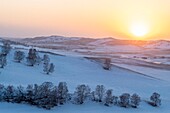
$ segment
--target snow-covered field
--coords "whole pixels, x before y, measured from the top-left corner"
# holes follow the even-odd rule
[[[56,107],[51,110],[46,110],[35,107],[34,106],[18,104],[6,103],[0,103],[0,113],[13,113],[14,111],[17,113],[52,113],[56,112],[69,113],[101,113],[105,112],[110,113],[114,112],[125,113],[129,112],[130,113],[161,113],[159,112],[170,113],[170,97],[169,99],[170,92],[168,91],[170,88],[170,82],[168,81],[151,78],[135,72],[131,71],[115,66],[112,67],[111,71],[104,70],[100,64],[89,60],[79,56],[73,57],[75,56],[66,56],[50,55],[51,60],[55,65],[55,72],[49,75],[43,74],[43,68],[42,64],[38,66],[32,67],[26,66],[25,62],[21,63],[17,63],[13,61],[14,50],[12,50],[8,56],[8,64],[4,69],[0,69],[0,77],[1,75],[0,83],[7,85],[9,84],[14,85],[21,85],[25,86],[29,84],[33,84],[36,83],[40,84],[46,81],[50,81],[57,85],[61,81],[67,82],[70,92],[74,91],[77,85],[81,84],[85,84],[89,85],[93,90],[97,84],[101,84],[105,86],[108,90],[109,88],[113,89],[113,94],[118,96],[122,94],[127,92],[131,94],[138,93],[142,98],[142,100],[149,100],[149,98],[154,91],[161,93],[162,103],[162,107],[158,108],[153,107],[147,104],[143,101],[138,109],[128,108],[127,109],[115,106],[109,107],[96,103],[88,102],[83,105],[75,105],[68,103],[65,105]],[[156,77],[162,76],[160,71]],[[21,49],[23,51],[27,54],[28,51]],[[39,54],[43,57],[43,52]],[[168,74],[166,79],[169,79]]]
[[[88,39],[84,42],[89,42],[88,46],[91,48],[83,49],[87,45],[80,46],[75,49],[67,50],[41,48],[39,47],[34,47],[38,50],[42,52],[40,53],[41,58],[44,54],[43,52],[56,53],[54,54],[49,54],[51,60],[50,61],[54,63],[55,67],[55,72],[49,75],[43,74],[43,68],[42,64],[31,67],[27,66],[25,60],[21,63],[17,63],[13,61],[14,50],[19,50],[24,51],[27,56],[29,47],[18,45],[12,45],[14,49],[13,48],[8,57],[7,65],[4,69],[0,69],[0,77],[1,75],[0,84],[10,85],[9,84],[18,86],[19,85],[27,86],[29,84],[40,84],[47,81],[52,82],[56,85],[60,82],[67,82],[69,92],[74,92],[77,85],[84,84],[89,85],[92,90],[98,85],[104,85],[108,89],[113,89],[113,95],[119,96],[123,93],[131,93],[129,94],[138,93],[141,97],[142,101],[138,109],[130,108],[123,108],[116,106],[107,107],[102,104],[90,102],[87,102],[82,105],[75,105],[70,103],[60,106],[58,106],[50,110],[46,110],[33,106],[21,104],[4,103],[0,103],[0,113],[66,113],[101,113],[105,112],[110,113],[163,113],[170,113],[170,82],[169,53],[167,49],[169,49],[169,45],[167,41],[165,49],[160,48],[162,50],[155,49],[155,43],[153,49],[150,45],[145,48],[132,45],[123,45],[107,46],[108,42],[114,40],[109,38],[95,41],[94,42]],[[99,58],[108,57],[112,59],[113,68],[109,71],[103,69],[101,64],[98,62],[84,58],[85,57],[92,57]],[[162,106],[158,107],[153,107],[147,104],[144,100],[149,100],[149,98],[153,92],[157,92],[161,94]],[[63,37],[56,40],[53,36],[48,39],[42,40],[43,43],[47,41],[58,42],[67,42],[70,40]],[[74,41],[82,39],[71,38]],[[66,45],[68,48],[73,46]]]
[[[21,104],[4,103],[0,103],[0,107],[1,111],[0,112],[3,113],[106,113],[104,112],[109,113],[169,113],[169,101],[164,101],[164,105],[162,107],[158,108],[153,107],[146,104],[147,103],[142,102],[142,107],[141,105],[138,109],[128,108],[123,108],[115,106],[107,107],[99,104],[93,103],[87,103],[82,105],[66,104],[63,106],[59,106],[54,108],[50,110],[46,110],[38,108],[34,106],[25,105]]]

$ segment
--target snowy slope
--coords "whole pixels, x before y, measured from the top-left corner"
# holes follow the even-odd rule
[[[125,91],[129,91],[134,92],[139,88],[142,88],[144,83],[145,83],[146,87],[150,85],[151,82],[155,83],[159,81],[151,79],[150,78],[144,77],[142,75],[134,73],[115,67],[110,71],[106,71],[102,69],[101,65],[95,62],[92,62],[84,58],[79,57],[81,58],[66,56],[62,56],[50,55],[51,61],[52,62],[54,63],[56,67],[55,66],[56,71],[53,74],[49,75],[49,76],[43,73],[43,67],[42,65],[33,67],[26,66],[26,65],[27,64],[23,63],[22,64],[13,62],[13,54],[13,50],[8,57],[9,57],[8,64],[5,68],[0,70],[2,79],[0,81],[1,83],[8,84],[20,85],[21,84],[26,85],[32,83],[32,84],[37,83],[41,84],[42,82],[46,81],[50,81],[56,84],[61,81],[67,81],[71,88],[69,89],[73,90],[78,85],[83,83],[88,84],[93,87],[94,87],[98,84],[102,84],[109,88],[114,87],[112,88],[117,87],[115,93],[117,92],[119,94],[123,93]],[[133,84],[137,84],[138,82],[138,88],[136,88],[136,85],[133,90]],[[138,79],[142,81],[137,81]],[[41,56],[44,54],[40,54]],[[132,81],[130,82],[127,81]]]
[[[148,42],[148,44],[144,47],[148,48],[161,49],[170,49],[170,41],[160,40],[158,41],[152,41]]]
[[[147,103],[142,102],[142,107],[141,105],[138,109],[128,108],[129,109],[125,108],[117,107],[118,106],[107,107],[100,104],[94,103],[88,103],[81,105],[66,104],[66,105],[56,107],[50,110],[46,110],[38,108],[34,106],[31,106],[19,104],[4,103],[0,103],[0,107],[1,113],[169,113],[169,103],[168,101],[164,101],[164,106],[159,108],[155,108],[146,104]]]
[[[134,93],[138,93],[142,98],[142,100],[148,100],[151,94],[156,91],[160,93],[163,100],[163,105],[159,108],[154,108],[150,106],[143,102],[139,108],[140,109],[133,109],[131,108],[127,109],[114,106],[112,107],[106,107],[102,105],[95,103],[86,103],[83,105],[77,105],[67,104],[63,106],[56,107],[50,111],[27,105],[10,104],[6,103],[0,103],[0,112],[7,113],[13,113],[14,110],[17,113],[52,113],[56,112],[69,113],[104,113],[102,112],[112,113],[113,111],[121,113],[137,113],[135,112],[141,113],[145,112],[146,113],[159,113],[163,111],[166,113],[170,113],[170,97],[169,99],[170,92],[166,90],[170,88],[170,83],[166,81],[156,79],[144,76],[141,74],[130,71],[119,67],[113,66],[111,71],[107,71],[103,69],[99,63],[93,62],[82,57],[66,56],[62,56],[54,55],[50,54],[51,62],[55,63],[55,72],[49,75],[44,74],[42,70],[42,63],[40,66],[30,67],[26,66],[25,62],[21,63],[22,64],[13,62],[13,55],[14,51],[13,49],[8,57],[8,64],[4,69],[0,69],[0,77],[1,75],[0,83],[7,85],[10,84],[16,85],[20,85],[20,84],[25,86],[29,84],[33,84],[36,83],[40,84],[46,81],[50,81],[57,85],[61,81],[67,82],[70,92],[74,91],[76,86],[80,84],[85,84],[89,85],[93,90],[97,84],[101,84],[105,86],[108,90],[109,88],[113,89],[113,94],[118,96],[123,93],[127,92],[131,94]],[[28,51],[21,49],[23,51],[27,54]],[[43,57],[43,52],[39,54]],[[158,75],[161,76],[161,73]]]
[[[141,73],[151,77],[165,81],[170,82],[170,74],[169,76],[170,72],[169,70],[164,70],[158,69],[150,68],[139,66],[129,65],[125,64],[121,64],[113,63],[116,65],[124,68],[129,69],[133,71]]]

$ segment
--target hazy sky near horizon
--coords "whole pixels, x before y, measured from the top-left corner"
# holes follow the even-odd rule
[[[122,38],[127,39],[132,39],[136,37],[130,32],[131,25],[135,24],[142,23],[147,27],[148,31],[146,35],[145,34],[146,39],[166,39],[170,38],[170,0],[0,0],[0,36],[11,37],[31,37],[45,35],[57,35],[72,36],[95,37],[109,37],[109,36]]]

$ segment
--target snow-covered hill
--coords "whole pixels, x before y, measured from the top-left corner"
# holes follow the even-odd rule
[[[71,55],[63,56],[53,54],[49,54],[51,60],[55,65],[55,72],[49,75],[43,74],[43,68],[42,64],[32,67],[26,65],[25,61],[21,63],[17,63],[13,61],[13,55],[15,50],[19,50],[24,51],[27,56],[28,51],[26,46],[24,49],[20,49],[17,47],[23,47],[14,45],[15,49],[13,49],[8,56],[8,60],[7,65],[4,69],[0,69],[0,77],[1,75],[0,83],[7,85],[9,84],[14,85],[21,85],[25,86],[29,84],[33,84],[36,83],[40,84],[46,81],[52,82],[56,85],[61,81],[67,82],[70,92],[75,91],[76,86],[80,84],[86,84],[90,86],[94,90],[95,86],[100,84],[104,85],[108,89],[113,89],[113,94],[118,96],[119,95],[127,92],[131,94],[138,93],[142,98],[142,100],[149,100],[150,95],[155,91],[161,94],[162,101],[163,105],[159,108],[155,108],[148,105],[143,101],[138,109],[127,108],[129,109],[121,108],[116,106],[106,107],[101,104],[94,103],[92,102],[88,102],[83,105],[75,105],[68,103],[62,106],[58,106],[51,110],[46,110],[31,106],[27,105],[6,103],[0,103],[0,112],[7,113],[13,113],[14,111],[18,113],[54,113],[58,112],[67,113],[101,113],[105,112],[110,113],[114,112],[125,113],[161,113],[159,112],[170,113],[170,97],[169,99],[170,92],[167,90],[170,89],[170,83],[161,79],[160,79],[155,76],[161,76],[161,73],[160,73],[153,77],[145,76],[143,74],[113,65],[111,70],[109,71],[103,69],[100,63],[92,60],[89,60],[83,57]],[[37,48],[37,50],[41,50],[40,56],[42,57],[44,53],[49,50],[42,50],[41,48]]]
[[[51,46],[55,46],[56,44],[56,46],[60,45],[60,46],[64,45],[62,46],[66,45],[64,46],[69,45],[78,45],[76,46],[81,45],[86,45],[91,42],[95,41],[95,39],[88,38],[76,37],[72,37],[56,36],[49,36],[45,37],[44,36],[40,37],[30,38],[23,39],[19,39],[20,42],[31,45],[34,45],[39,44],[36,46],[41,46],[43,43],[44,47],[47,46],[47,47],[51,45]]]
[[[119,46],[123,46],[123,47],[127,46],[127,48],[129,48],[127,51],[131,49],[128,47],[129,45],[134,47],[139,48],[139,47],[143,49],[143,48],[148,49],[170,49],[170,41],[163,40],[151,41],[147,41],[129,40],[122,40],[114,38],[109,37],[107,38],[102,38],[98,39],[79,37],[70,37],[58,36],[52,35],[54,36],[46,36],[32,38],[20,39],[15,39],[14,41],[29,45],[42,47],[45,48],[62,49],[68,50],[83,49],[90,50],[94,50],[99,47],[104,47],[104,48],[108,46],[111,47],[115,47],[122,48]],[[138,51],[138,49],[135,50]]]
[[[158,40],[160,41],[152,41],[148,42],[148,44],[144,47],[148,48],[161,49],[170,49],[170,41],[162,40]]]

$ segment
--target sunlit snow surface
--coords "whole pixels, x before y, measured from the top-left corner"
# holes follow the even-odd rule
[[[107,107],[103,105],[98,103],[88,102],[82,105],[76,105],[69,103],[62,106],[57,106],[51,110],[46,110],[33,106],[21,104],[4,103],[0,103],[0,113],[105,113],[142,113],[170,113],[170,71],[168,70],[150,68],[143,66],[131,65],[134,64],[143,65],[148,65],[148,60],[147,62],[141,58],[134,58],[134,54],[126,54],[119,53],[115,55],[109,55],[106,57],[111,57],[113,66],[111,71],[107,71],[102,68],[101,64],[95,61],[89,60],[82,57],[99,57],[104,56],[96,54],[83,54],[72,51],[57,50],[37,48],[37,50],[50,52],[58,54],[67,55],[65,56],[54,55],[50,54],[51,62],[55,63],[55,72],[49,75],[43,74],[43,68],[42,64],[38,66],[30,67],[26,65],[26,61],[24,61],[20,64],[13,61],[13,55],[15,50],[13,49],[8,56],[8,60],[7,65],[4,69],[0,69],[0,77],[1,75],[0,83],[7,85],[21,85],[26,86],[29,84],[33,84],[35,83],[40,84],[46,81],[52,82],[56,85],[62,81],[67,82],[68,87],[70,92],[74,92],[77,85],[82,84],[86,84],[90,86],[93,91],[95,86],[100,84],[104,85],[108,89],[113,89],[113,94],[117,96],[127,92],[131,94],[136,93],[140,95],[143,100],[149,100],[149,98],[153,92],[157,92],[161,94],[162,102],[162,106],[158,108],[153,107],[149,105],[143,101],[142,102],[138,109],[128,108],[123,108],[115,106]],[[18,45],[13,45],[13,47],[22,48],[18,50],[24,51],[26,55],[30,47],[26,47]],[[126,46],[122,47],[118,46],[112,48],[115,52],[116,48],[120,48],[121,51],[126,50]],[[95,48],[94,52],[100,52],[104,50],[104,49]],[[128,48],[132,48],[134,51],[136,47],[128,46]],[[142,57],[142,54],[135,54],[138,57]],[[40,52],[40,56],[43,56],[44,52]],[[137,51],[141,50],[137,47]],[[151,63],[156,62],[151,60]],[[131,62],[132,64],[128,64]]]

